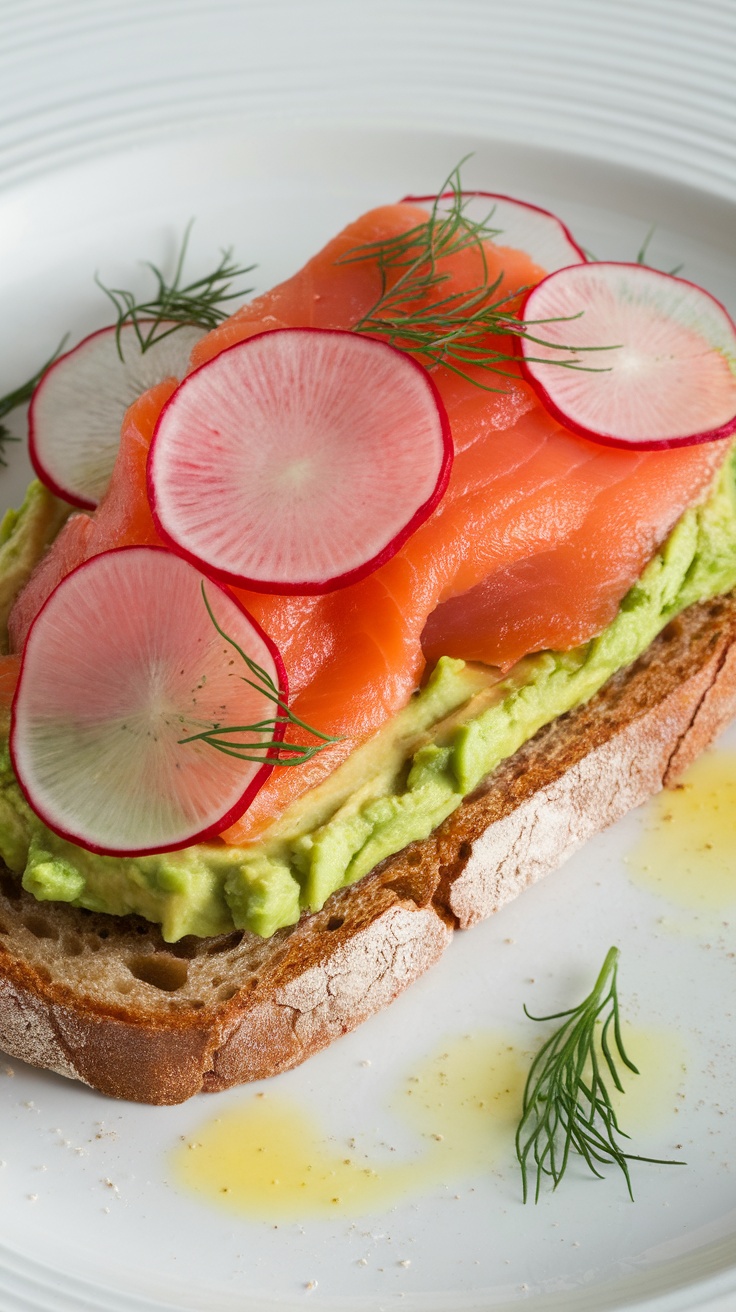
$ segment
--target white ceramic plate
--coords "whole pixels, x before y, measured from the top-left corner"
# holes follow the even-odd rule
[[[725,914],[691,915],[630,883],[623,861],[643,822],[636,814],[585,848],[568,866],[489,922],[458,938],[439,966],[388,1010],[301,1068],[270,1083],[266,1091],[314,1113],[333,1151],[342,1152],[351,1136],[380,1162],[391,1145],[402,1160],[417,1153],[417,1137],[388,1106],[397,1086],[431,1053],[467,1033],[495,1031],[524,1048],[538,1038],[522,1014],[523,1001],[544,1012],[577,1000],[590,984],[611,942],[623,947],[621,988],[628,1015],[638,1027],[663,1033],[679,1064],[674,1073],[649,1070],[651,1106],[638,1113],[636,1146],[655,1155],[686,1157],[687,1168],[641,1166],[635,1172],[636,1204],[629,1203],[620,1177],[594,1183],[575,1170],[557,1194],[523,1209],[511,1142],[501,1148],[493,1170],[449,1169],[442,1184],[423,1186],[379,1214],[281,1223],[243,1218],[181,1191],[173,1184],[169,1156],[182,1139],[225,1110],[251,1105],[257,1089],[245,1088],[166,1109],[117,1104],[58,1077],[1,1061],[0,1302],[2,1309],[278,1309],[501,1309],[522,1300],[535,1309],[694,1308],[736,1291],[733,1111],[736,1076],[731,1007],[736,926]],[[2,388],[28,374],[68,328],[75,337],[106,322],[106,303],[90,279],[96,268],[110,281],[143,283],[138,259],[170,260],[183,225],[196,214],[191,268],[203,271],[217,247],[232,243],[243,261],[258,260],[260,287],[288,273],[348,219],[375,203],[430,189],[471,149],[466,183],[517,194],[555,209],[587,247],[606,257],[632,258],[651,223],[658,224],[650,258],[665,269],[684,260],[687,275],[736,306],[736,261],[730,246],[735,210],[722,199],[614,166],[480,139],[371,130],[268,130],[256,142],[235,122],[227,132],[151,144],[64,168],[10,188],[0,198],[7,252],[1,285],[4,324]],[[2,478],[4,503],[17,501],[29,471],[23,449],[14,447]]]
[[[611,941],[623,947],[621,987],[627,1013],[638,1028],[661,1032],[680,1063],[676,1072],[650,1071],[653,1106],[639,1112],[635,1145],[653,1154],[685,1156],[687,1168],[641,1167],[635,1173],[636,1204],[629,1203],[619,1177],[596,1183],[574,1171],[556,1196],[522,1209],[512,1144],[500,1151],[493,1170],[449,1169],[443,1183],[422,1187],[379,1214],[295,1223],[247,1219],[185,1194],[172,1183],[170,1153],[213,1116],[250,1104],[259,1089],[243,1088],[167,1110],[116,1104],[57,1077],[1,1061],[0,1309],[13,1309],[207,1309],[415,1309],[419,1312],[504,1309],[521,1302],[540,1310],[729,1308],[736,1297],[736,1194],[732,1127],[736,1076],[731,1008],[736,927],[726,914],[690,914],[630,883],[623,860],[643,824],[638,814],[590,844],[568,866],[495,919],[458,939],[439,967],[383,1014],[265,1091],[312,1111],[338,1154],[353,1135],[373,1160],[405,1160],[417,1153],[417,1139],[388,1106],[397,1087],[439,1045],[467,1034],[494,1030],[524,1048],[537,1037],[521,1012],[523,1001],[544,1012],[576,1001],[589,986]],[[464,125],[456,134],[357,125],[341,132],[313,119],[305,126],[237,117],[218,101],[217,122],[183,132],[184,110],[166,133],[151,121],[116,147],[113,128],[69,127],[54,168],[47,135],[24,158],[0,132],[1,181],[3,346],[0,393],[36,368],[68,329],[75,338],[107,321],[107,304],[90,279],[97,268],[109,283],[146,285],[137,260],[170,261],[186,221],[193,215],[192,270],[205,271],[218,247],[233,244],[242,262],[259,261],[259,288],[287,274],[348,219],[377,202],[432,189],[469,150],[466,184],[519,195],[553,208],[596,255],[631,259],[652,222],[657,224],[650,258],[663,269],[684,262],[687,274],[736,309],[735,213],[715,136],[701,153],[673,150],[680,164],[651,176],[615,162],[617,155],[639,158],[622,135],[603,163],[568,150],[497,139]],[[0,492],[3,504],[16,503],[29,472],[23,451],[14,447]],[[654,158],[651,133],[640,162]]]

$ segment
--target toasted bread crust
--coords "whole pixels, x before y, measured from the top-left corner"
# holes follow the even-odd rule
[[[291,1068],[384,1006],[440,957],[456,928],[466,928],[496,911],[529,884],[560,865],[579,845],[678,776],[736,711],[736,594],[691,607],[662,633],[637,663],[613,677],[592,700],[544,729],[496,771],[424,842],[412,844],[352,887],[335,893],[323,909],[265,943],[237,934],[238,943],[207,941],[177,950],[165,945],[155,929],[57,906],[45,911],[47,929],[26,931],[39,918],[38,905],[10,879],[0,897],[0,1047],[12,1055],[84,1081],[113,1096],[160,1104],[179,1102],[201,1090],[216,1090]],[[79,937],[92,931],[102,939],[95,950],[95,983],[65,978],[63,947],[46,963],[36,933]],[[177,996],[178,977],[201,979],[209,994]],[[227,964],[233,986],[211,967],[218,959]],[[164,983],[151,983],[152,961]],[[148,956],[130,956],[143,943]]]

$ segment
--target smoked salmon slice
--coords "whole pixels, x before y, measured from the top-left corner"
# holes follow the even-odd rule
[[[253,842],[290,803],[321,782],[354,748],[374,734],[407,701],[429,662],[443,653],[507,668],[531,650],[569,648],[598,633],[615,615],[620,601],[686,507],[703,498],[726,451],[719,443],[652,452],[635,452],[599,447],[563,429],[543,408],[512,362],[507,378],[478,374],[475,382],[439,365],[432,373],[448,411],[456,454],[448,491],[432,515],[388,563],[355,585],[323,596],[285,597],[238,590],[242,601],[279,647],[288,673],[294,714],[340,740],[298,767],[274,771],[241,819],[223,837],[230,843]],[[358,246],[399,235],[427,218],[426,211],[404,204],[374,210],[345,229],[295,276],[249,304],[196,345],[191,363],[196,367],[234,343],[271,328],[295,326],[351,328],[373,307],[381,287],[375,261],[338,262]],[[12,645],[18,650],[32,618],[55,581],[86,556],[129,541],[156,542],[145,491],[145,455],[158,415],[175,383],[152,389],[127,413],[118,463],[110,490],[94,515],[73,517],[16,604],[10,623]],[[500,275],[502,294],[537,283],[542,274],[522,253],[486,246],[489,281]],[[442,263],[450,280],[440,294],[477,286],[481,276],[479,252],[469,248]]]

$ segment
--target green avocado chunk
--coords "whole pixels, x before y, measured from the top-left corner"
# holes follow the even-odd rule
[[[58,901],[118,915],[134,912],[162,925],[163,938],[172,942],[188,934],[208,936],[242,927],[264,937],[298,920],[303,910],[318,910],[333,891],[362,877],[380,861],[432,832],[486,776],[544,725],[589,699],[615,672],[634,661],[678,611],[736,587],[736,448],[731,448],[707,501],[687,511],[624,599],[615,619],[599,636],[569,653],[542,652],[523,659],[504,677],[493,669],[443,657],[424,686],[388,725],[286,813],[257,844],[236,848],[217,842],[195,845],[174,853],[133,859],[97,856],[52,834],[29,808],[15,780],[6,747],[0,756],[0,852],[9,868],[21,877],[23,886],[39,900]],[[11,526],[17,535],[25,517],[37,513],[31,494]],[[0,592],[6,567],[0,540]]]
[[[0,521],[0,651],[6,653],[8,649],[7,622],[15,598],[27,581],[47,546],[53,541],[72,509],[70,505],[55,496],[36,479],[28,487],[23,505],[17,510],[9,509]]]

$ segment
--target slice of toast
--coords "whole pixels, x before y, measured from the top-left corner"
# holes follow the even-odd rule
[[[385,1005],[440,957],[456,928],[466,928],[495,911],[539,877],[560,865],[581,843],[670,782],[700,753],[736,710],[736,593],[691,607],[669,625],[635,664],[614,676],[593,699],[542,730],[492,774],[427,840],[410,845],[351,887],[334,894],[322,910],[264,940],[243,931],[216,938],[165,944],[156,927],[136,917],[117,918],[33,900],[7,870],[0,877],[0,1047],[11,1055],[79,1079],[112,1096],[160,1104],[179,1102],[201,1090],[217,1090],[293,1067]]]

